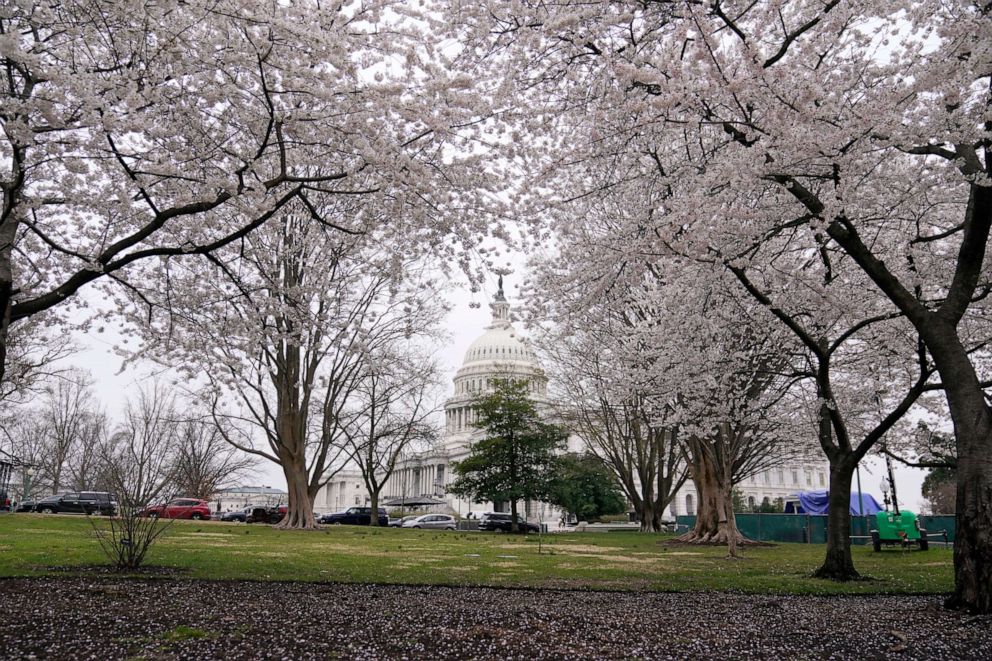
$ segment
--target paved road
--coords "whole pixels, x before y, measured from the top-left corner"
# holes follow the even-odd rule
[[[938,597],[776,597],[727,594],[677,594],[289,583],[211,582],[169,578],[140,580],[87,577],[0,580],[0,658],[101,659],[147,658],[162,659],[392,659],[500,659],[523,658],[564,659],[879,659],[992,659],[992,617],[977,618],[942,610]]]

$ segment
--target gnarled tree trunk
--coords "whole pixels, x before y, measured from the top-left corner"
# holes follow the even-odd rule
[[[699,544],[727,544],[729,556],[736,557],[738,546],[750,541],[741,534],[737,527],[733,510],[732,483],[728,461],[720,459],[720,453],[714,453],[702,445],[711,441],[693,438],[688,443],[691,454],[689,470],[699,497],[695,526],[688,532],[676,539],[681,542]]]

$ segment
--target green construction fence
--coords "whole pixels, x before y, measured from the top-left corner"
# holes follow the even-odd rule
[[[826,542],[827,517],[823,515],[794,514],[746,513],[735,514],[738,529],[747,537],[759,541],[767,541],[822,544]],[[938,535],[946,530],[948,542],[954,542],[955,516],[926,516],[920,515],[921,526],[927,530],[931,541],[943,541],[943,537]],[[852,542],[858,544],[869,543],[868,536],[874,517],[860,517],[852,514],[851,527]],[[683,532],[691,528],[695,523],[695,515],[681,515],[676,517],[679,532]]]

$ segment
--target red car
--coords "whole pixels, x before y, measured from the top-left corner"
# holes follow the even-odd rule
[[[211,512],[207,501],[198,499],[178,498],[166,503],[150,506],[140,512],[140,516],[157,517],[176,519],[210,520]]]

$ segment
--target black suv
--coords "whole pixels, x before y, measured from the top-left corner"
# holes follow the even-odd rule
[[[109,515],[115,515],[117,507],[116,500],[112,494],[105,492],[82,491],[61,494],[47,497],[37,502],[34,511],[44,513],[65,513]]]
[[[479,530],[486,531],[494,531],[511,532],[511,513],[490,512],[484,514],[480,520],[479,525]],[[517,518],[518,528],[520,532],[539,532],[540,528],[537,524],[526,522],[518,513]]]
[[[287,506],[272,506],[264,507],[256,506],[246,512],[245,523],[254,523],[277,524],[284,518],[288,510]]]
[[[339,524],[362,525],[370,525],[371,521],[371,507],[351,507],[344,511],[325,515],[319,518],[318,522],[322,524]],[[378,526],[388,526],[389,522],[389,518],[385,509],[379,507],[378,512]]]

